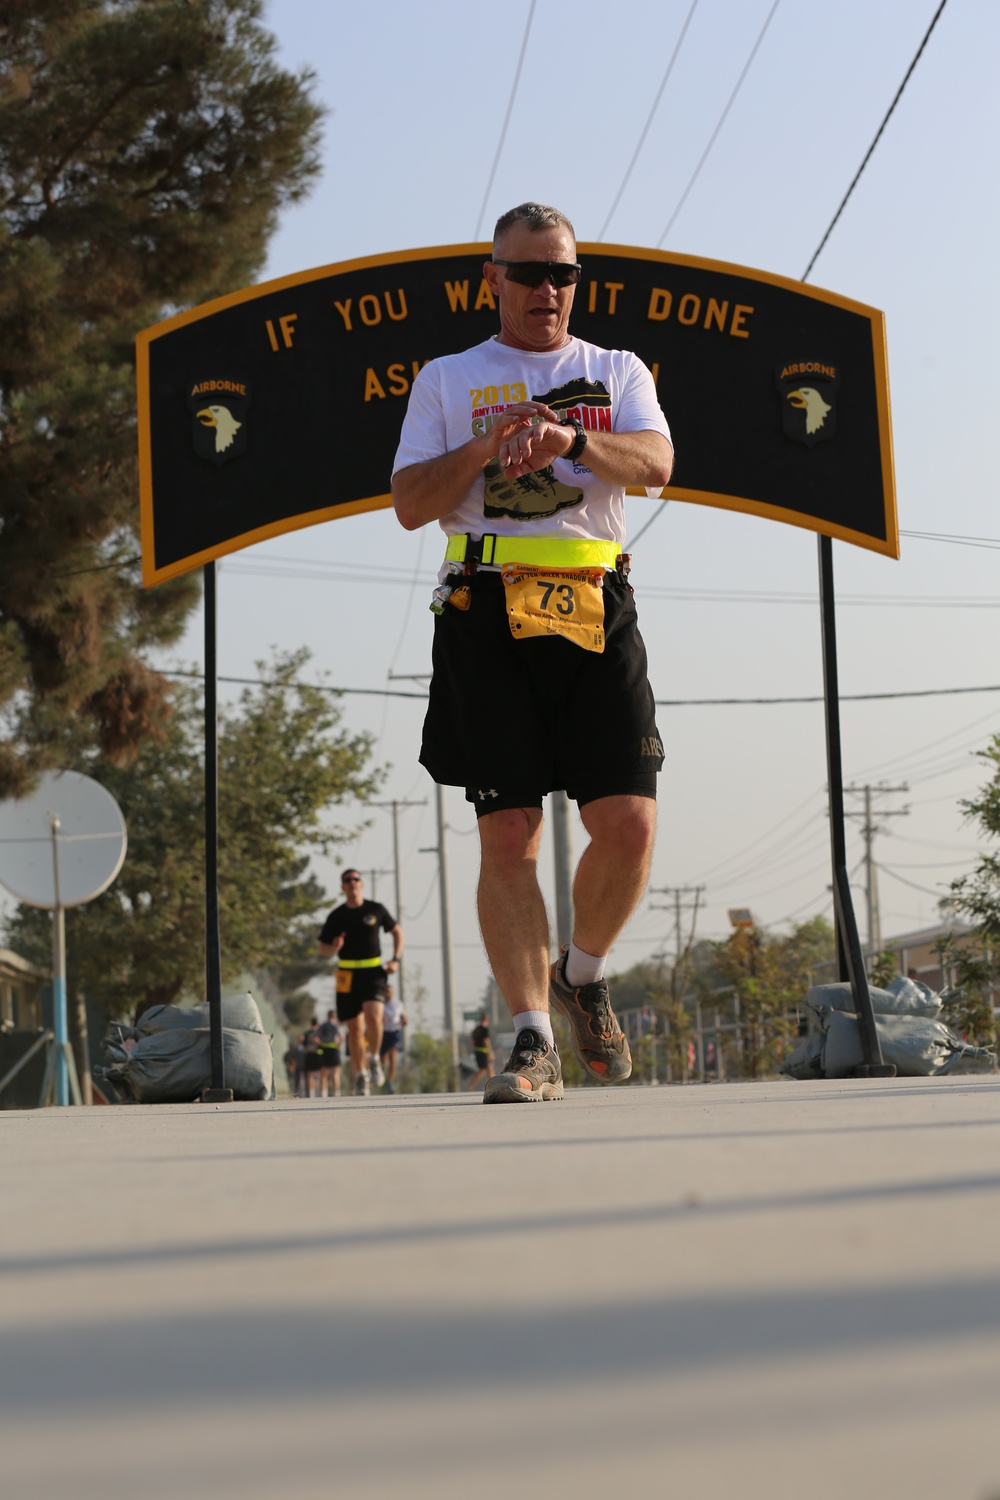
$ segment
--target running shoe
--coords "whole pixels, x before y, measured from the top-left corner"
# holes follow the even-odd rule
[[[564,1093],[560,1058],[557,1049],[533,1030],[526,1028],[518,1033],[513,1050],[503,1072],[490,1078],[485,1084],[483,1103],[536,1102],[561,1099]]]
[[[357,1076],[355,1083],[355,1096],[369,1096],[371,1091],[370,1079],[367,1071],[361,1071]]]
[[[604,980],[577,987],[571,986],[566,979],[566,950],[552,967],[550,977],[550,992],[552,1003],[568,1019],[573,1049],[583,1068],[597,1081],[611,1083],[627,1080],[633,1068],[629,1046],[611,1006],[608,987]]]
[[[380,1059],[373,1054],[369,1054],[369,1068],[372,1085],[376,1087],[381,1087],[385,1081],[385,1075]]]
[[[392,1081],[388,1081],[385,1083],[384,1090],[385,1094],[390,1095],[395,1094],[396,1090]]]

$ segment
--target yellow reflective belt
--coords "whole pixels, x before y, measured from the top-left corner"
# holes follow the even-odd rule
[[[345,969],[359,969],[379,967],[383,964],[380,956],[374,958],[359,960],[350,960],[338,959],[338,967]]]
[[[510,537],[488,534],[483,537],[482,564],[499,565],[516,562],[534,566],[551,567],[579,567],[594,566],[613,567],[621,551],[620,544],[611,540],[595,540],[575,538]],[[467,534],[449,536],[446,551],[446,561],[464,562],[470,538]]]

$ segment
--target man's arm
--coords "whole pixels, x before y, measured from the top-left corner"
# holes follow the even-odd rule
[[[397,471],[392,480],[392,494],[397,517],[405,529],[414,530],[431,521],[440,519],[458,507],[488,462],[500,454],[506,439],[516,432],[530,427],[538,417],[551,424],[558,421],[557,414],[542,403],[528,401],[511,406],[497,418],[489,432],[481,437],[473,437],[456,449]],[[570,441],[559,451],[567,451],[575,434],[571,434]]]
[[[341,949],[345,940],[345,935],[342,933],[337,935],[331,943],[326,943],[320,940],[318,944],[321,955],[328,958],[336,955]]]
[[[673,463],[673,448],[668,439],[654,429],[629,432],[588,431],[586,444],[579,461],[600,478],[614,485],[661,488],[669,482]],[[544,421],[507,437],[499,448],[499,459],[509,478],[515,478],[547,466],[557,458],[565,457],[576,442],[576,429]]]
[[[396,922],[390,931],[394,944],[394,950],[393,957],[384,966],[387,972],[395,972],[399,966],[399,960],[403,951],[403,933],[400,923]]]

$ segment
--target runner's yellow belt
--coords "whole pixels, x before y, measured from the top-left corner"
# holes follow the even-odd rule
[[[486,534],[479,540],[464,534],[449,536],[445,557],[445,561],[464,562],[467,556],[474,556],[486,566],[517,562],[527,565],[557,568],[602,567],[613,568],[621,552],[620,544],[612,540],[593,540],[577,538],[511,537]]]
[[[338,966],[343,969],[361,969],[381,967],[382,963],[382,957],[375,957],[375,958],[355,960],[338,959]]]

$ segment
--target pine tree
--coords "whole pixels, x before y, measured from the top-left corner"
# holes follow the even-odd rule
[[[371,736],[344,731],[339,703],[330,694],[298,681],[308,653],[302,652],[257,665],[264,681],[220,713],[219,880],[223,978],[227,985],[242,972],[299,965],[315,951],[320,909],[329,898],[309,868],[310,854],[329,854],[353,835],[328,821],[333,805],[370,799],[382,774],[370,768]],[[202,995],[205,967],[204,743],[200,693],[182,685],[163,737],[148,740],[130,767],[103,766],[100,780],[121,806],[128,834],[128,853],[120,875],[100,897],[65,914],[70,985],[100,1003],[110,1018],[129,1015],[150,1004],[172,1002],[185,994]],[[29,959],[46,965],[51,951],[51,915],[46,911],[20,905],[6,924],[2,938]],[[72,768],[88,774],[94,770],[92,757],[84,753]]]
[[[110,761],[125,764],[145,737],[162,732],[170,706],[165,682],[142,662],[145,650],[177,641],[199,588],[191,574],[146,592],[139,583],[134,340],[136,332],[177,310],[250,283],[260,272],[278,210],[303,196],[316,172],[320,110],[310,97],[311,75],[280,70],[255,0],[0,0],[0,797],[20,793],[38,769],[70,763],[70,747],[83,731]]]

